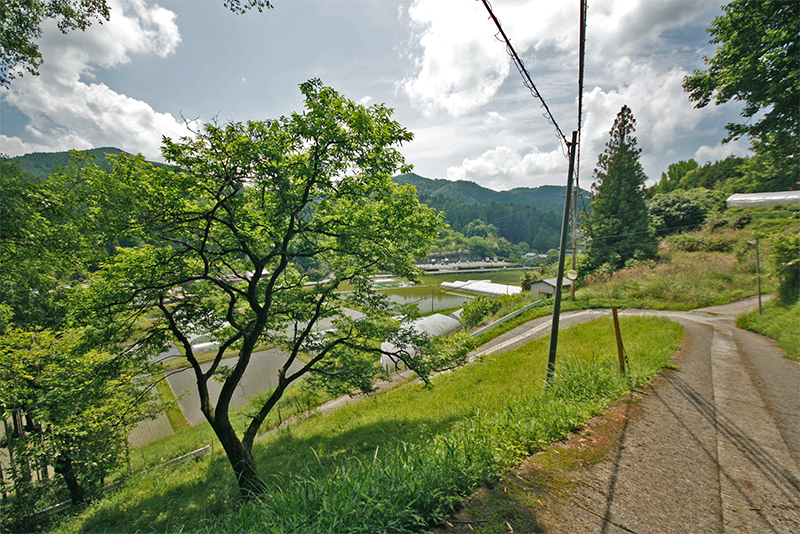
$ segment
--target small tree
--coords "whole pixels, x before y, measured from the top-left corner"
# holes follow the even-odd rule
[[[387,271],[414,279],[418,274],[414,258],[426,255],[442,224],[438,214],[419,204],[413,186],[398,187],[389,178],[399,170],[409,170],[396,147],[413,136],[390,117],[392,111],[381,105],[365,107],[346,99],[314,79],[301,85],[306,111],[271,121],[207,125],[201,134],[176,142],[164,139],[163,154],[172,167],[152,168],[137,160],[120,161],[128,170],[104,178],[108,185],[92,184],[100,192],[95,210],[115,214],[120,231],[151,243],[120,250],[93,278],[84,302],[90,322],[106,324],[108,336],[127,336],[121,325],[132,325],[148,311],[159,312],[139,346],[160,351],[169,337],[182,347],[194,373],[202,411],[226,452],[244,497],[249,498],[263,488],[252,453],[252,445],[263,422],[290,385],[309,373],[339,383],[340,389],[369,391],[380,367],[376,356],[384,339],[394,340],[397,346],[421,343],[399,327],[389,301],[372,288],[370,276]],[[243,434],[237,434],[230,419],[230,402],[258,346],[275,343],[286,352],[274,383],[274,391],[255,412]],[[220,345],[209,366],[201,366],[189,339],[199,333],[209,333]],[[305,258],[315,258],[331,272],[328,278],[312,285],[296,266]],[[404,363],[423,374],[429,371],[429,351],[419,351],[417,356],[407,356]],[[342,307],[358,307],[366,316],[356,321],[341,313]],[[209,380],[220,380],[223,385],[217,402],[209,396]],[[237,357],[232,368],[221,364],[229,350]],[[322,332],[316,325],[327,317],[334,325]],[[346,283],[353,291],[340,291]]]
[[[36,502],[26,497],[37,494],[37,485],[32,480],[34,472],[46,473],[50,466],[63,480],[74,504],[80,503],[101,485],[104,478],[119,462],[126,447],[128,434],[134,425],[152,413],[155,407],[148,394],[149,385],[145,377],[137,378],[135,360],[88,348],[82,331],[76,330],[57,333],[48,330],[31,331],[8,326],[0,337],[0,416],[13,422],[5,441],[14,464],[3,475],[12,479],[19,502]],[[18,509],[17,514],[29,514],[34,510]]]
[[[649,217],[645,202],[644,187],[646,178],[639,160],[640,150],[636,146],[636,139],[633,135],[635,128],[635,120],[629,107],[624,105],[618,115],[610,132],[610,138],[603,153],[599,157],[593,184],[594,198],[591,204],[591,213],[585,216],[585,229],[588,237],[586,249],[586,267],[591,271],[606,263],[617,269],[623,267],[629,259],[654,258],[657,252],[656,241],[649,228]]]
[[[531,291],[533,283],[536,282],[538,277],[530,270],[525,270],[520,278],[520,285],[524,293]]]

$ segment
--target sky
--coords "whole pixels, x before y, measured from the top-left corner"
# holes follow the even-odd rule
[[[416,173],[429,178],[472,181],[496,190],[566,184],[568,165],[566,147],[540,105],[523,83],[481,0],[274,0],[274,9],[237,15],[227,10],[221,0],[110,0],[111,21],[62,35],[52,20],[45,23],[39,43],[44,62],[38,76],[25,75],[0,92],[0,152],[9,155],[111,146],[161,162],[161,136],[177,139],[188,134],[201,123],[274,119],[302,109],[299,84],[314,77],[352,100],[367,104],[382,103],[395,110],[394,118],[416,135],[401,151]],[[579,170],[580,186],[587,189],[617,113],[627,104],[637,121],[636,133],[648,184],[658,180],[672,162],[694,158],[699,164],[749,153],[746,140],[721,145],[727,123],[739,120],[740,102],[696,109],[682,88],[683,77],[704,66],[703,56],[714,55],[706,29],[720,12],[724,0],[589,0]],[[493,0],[492,8],[565,136],[577,128],[579,20],[579,0]]]

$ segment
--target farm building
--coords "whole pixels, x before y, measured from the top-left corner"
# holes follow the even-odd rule
[[[421,333],[427,334],[430,336],[447,336],[461,329],[462,327],[461,323],[455,318],[441,314],[436,314],[417,319],[404,324],[402,328],[409,328]],[[385,352],[394,353],[405,351],[412,354],[416,351],[414,347],[399,347],[392,343],[384,341],[381,345],[381,351]],[[384,353],[381,357],[381,363],[384,369],[388,370],[394,365],[398,364],[399,360]]]
[[[557,278],[548,278],[533,283],[531,287],[531,292],[534,296],[538,295],[546,298],[550,298],[554,297],[557,284]],[[562,283],[562,289],[569,289],[572,285],[572,281],[565,278]]]
[[[489,280],[471,280],[469,281],[442,282],[440,287],[448,289],[456,289],[460,291],[489,296],[514,295],[522,291],[520,287],[511,285],[493,283]]]
[[[779,205],[794,204],[800,204],[800,191],[784,191],[782,192],[772,192],[745,194],[733,194],[727,200],[727,208],[744,207],[767,207]]]

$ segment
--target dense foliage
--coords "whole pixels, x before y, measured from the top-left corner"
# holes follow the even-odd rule
[[[451,197],[420,194],[419,198],[422,203],[444,213],[446,220],[454,230],[468,235],[467,226],[477,219],[497,228],[496,237],[501,237],[513,244],[524,242],[528,244],[531,249],[545,251],[558,245],[561,220],[555,211],[543,212],[534,207],[511,203],[496,203],[482,204],[465,202]]]
[[[157,404],[149,393],[147,377],[137,376],[141,369],[136,362],[122,355],[115,355],[88,347],[81,330],[54,332],[49,330],[33,331],[9,327],[0,336],[0,416],[12,422],[6,435],[6,445],[12,467],[4,472],[3,492],[14,489],[15,499],[11,507],[3,507],[0,521],[14,524],[33,512],[39,496],[50,489],[48,469],[52,468],[63,481],[74,504],[79,503],[99,490],[105,478],[118,465],[126,449],[128,435],[133,425],[147,416]]]
[[[742,111],[743,122],[726,125],[729,135],[725,141],[748,136],[757,155],[762,180],[771,184],[766,190],[783,190],[797,187],[798,163],[800,156],[800,79],[797,59],[800,55],[800,3],[794,1],[774,0],[734,0],[723,7],[723,14],[715,18],[708,30],[712,37],[710,43],[719,45],[712,58],[705,57],[708,68],[703,71],[698,70],[685,78],[684,87],[700,108],[712,102],[720,104],[733,100],[743,101],[745,105]]]

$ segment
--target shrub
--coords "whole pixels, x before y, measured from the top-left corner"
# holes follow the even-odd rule
[[[485,296],[478,296],[469,303],[465,305],[461,316],[462,323],[469,329],[478,325],[490,316],[500,309],[501,304],[499,300],[490,298]]]
[[[797,302],[800,295],[800,235],[781,235],[773,237],[770,241],[772,253],[772,268],[779,281],[778,297],[783,303],[790,304]]]

